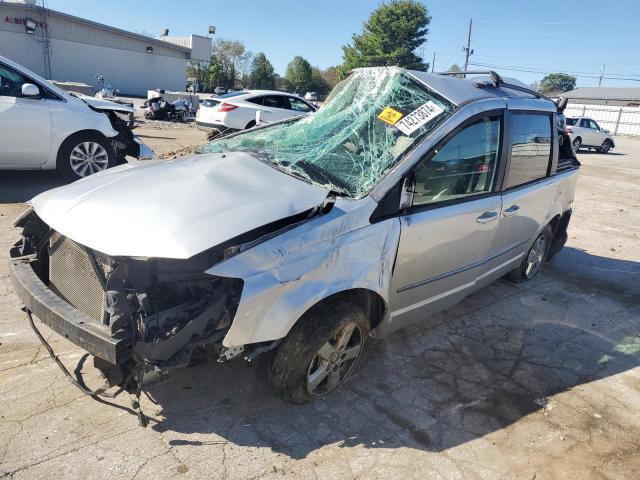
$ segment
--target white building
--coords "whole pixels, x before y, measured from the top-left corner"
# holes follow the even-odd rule
[[[10,1],[0,1],[0,54],[23,65],[44,77],[58,81],[79,82],[97,86],[96,74],[102,74],[106,83],[120,90],[121,94],[146,95],[147,90],[156,88],[181,91],[185,89],[187,63],[191,61],[209,62],[211,55],[211,38],[200,36],[152,38],[38,6],[34,0]]]

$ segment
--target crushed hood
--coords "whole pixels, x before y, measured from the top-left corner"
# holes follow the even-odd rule
[[[110,110],[129,113],[133,113],[136,111],[132,107],[115,102],[107,100],[89,96],[82,94],[78,93],[74,93],[75,97],[79,98],[92,107],[98,110]]]
[[[147,162],[123,165],[38,195],[31,202],[38,216],[55,230],[80,244],[112,256],[156,257],[185,259],[258,227],[307,210],[322,203],[329,192],[279,171],[245,153],[233,153],[200,155],[164,162]]]

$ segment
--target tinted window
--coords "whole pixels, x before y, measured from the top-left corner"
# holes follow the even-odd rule
[[[547,115],[536,115],[514,114],[512,125],[512,139],[511,160],[507,179],[506,188],[512,187],[533,181],[546,176],[548,169],[551,153],[551,118]]]
[[[266,97],[265,95],[263,105],[266,107],[276,108],[283,109],[289,109],[289,105],[284,96],[280,95],[271,95]]]
[[[207,107],[214,107],[218,105],[220,103],[216,100],[210,99],[206,99],[202,101],[202,106]]]
[[[263,105],[264,97],[260,96],[256,97],[255,97],[247,99],[246,101],[252,103],[259,105]]]
[[[575,126],[577,121],[577,119],[573,118],[566,118],[566,124],[569,126]]]
[[[589,128],[589,123],[587,119],[581,119],[580,121],[580,125],[578,126],[585,128]]]
[[[246,95],[247,93],[248,92],[244,92],[240,91],[241,92],[232,92],[221,95],[220,95],[216,98],[225,99],[238,96],[241,95]]]
[[[303,101],[299,99],[293,97],[289,97],[288,100],[289,100],[290,108],[291,110],[303,112],[308,112],[312,111],[311,107]]]
[[[2,65],[0,65],[0,96],[18,97],[22,97],[22,85],[25,83],[32,83],[28,78],[17,72]]]
[[[416,174],[416,183],[413,204],[419,205],[464,197],[492,191],[494,183],[500,142],[500,117],[493,117],[484,119],[464,128],[443,146],[428,162],[424,164]]]

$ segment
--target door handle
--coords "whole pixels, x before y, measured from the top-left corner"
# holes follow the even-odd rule
[[[479,223],[485,223],[490,222],[495,220],[499,217],[498,216],[497,212],[493,211],[487,211],[489,212],[484,212],[481,216],[477,217],[476,221]]]
[[[520,208],[518,205],[512,205],[512,206],[505,210],[504,209],[503,215],[506,217],[510,217],[516,215]]]

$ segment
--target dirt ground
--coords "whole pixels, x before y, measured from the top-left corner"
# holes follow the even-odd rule
[[[155,379],[149,390],[159,405],[143,400],[143,410],[153,418],[149,428],[140,428],[135,417],[84,396],[65,379],[29,327],[9,283],[7,261],[0,261],[0,477],[20,479],[81,478],[101,479],[224,478],[234,479],[289,478],[542,479],[640,479],[640,140],[619,138],[616,150],[608,155],[583,153],[569,242],[558,258],[531,283],[516,285],[500,280],[451,309],[372,344],[365,363],[348,384],[329,399],[302,406],[287,405],[272,394],[264,375],[264,363],[250,368],[241,361],[224,365],[212,362],[172,373],[167,380]],[[0,251],[5,253],[18,234],[10,225],[29,197],[61,183],[54,174],[0,172]],[[204,139],[204,134],[193,128],[141,128],[137,133],[161,154]],[[78,369],[93,389],[102,383],[84,352],[41,325],[45,336],[71,371]],[[116,403],[129,406],[129,398],[121,395]]]

